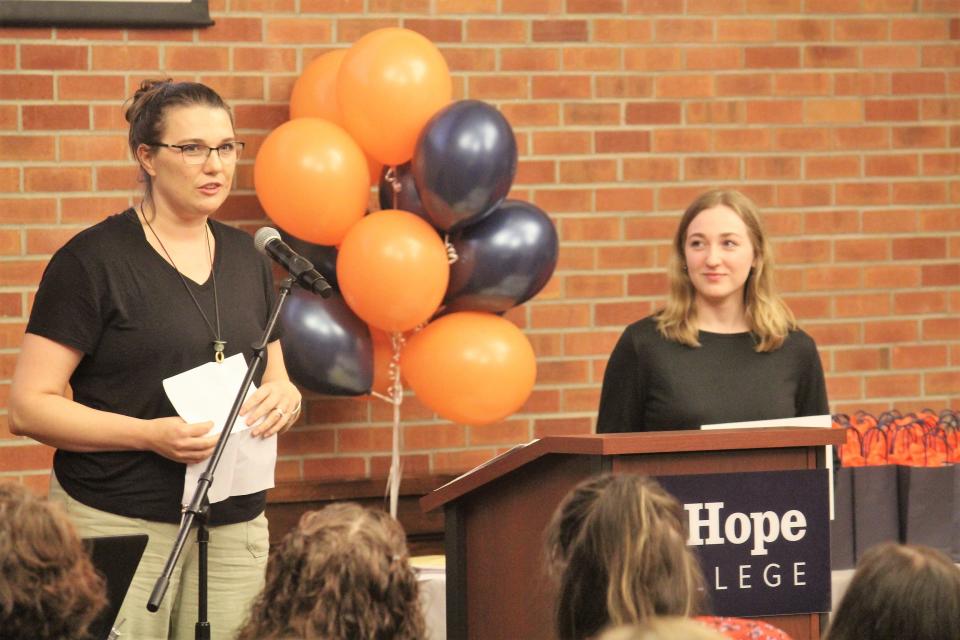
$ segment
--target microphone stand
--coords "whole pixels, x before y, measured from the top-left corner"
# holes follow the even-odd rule
[[[275,302],[265,329],[259,343],[253,345],[253,356],[222,431],[206,468],[198,479],[197,486],[189,505],[184,507],[179,530],[172,549],[161,574],[156,581],[147,605],[148,611],[155,612],[159,609],[175,567],[184,547],[188,535],[196,520],[197,525],[198,557],[198,581],[199,587],[198,618],[195,628],[195,640],[209,640],[211,630],[207,615],[207,547],[209,539],[209,530],[207,526],[207,515],[209,508],[207,493],[213,482],[214,474],[235,421],[258,368],[262,362],[269,338],[276,324],[281,307],[294,284],[294,278],[288,275],[280,284],[280,292]]]

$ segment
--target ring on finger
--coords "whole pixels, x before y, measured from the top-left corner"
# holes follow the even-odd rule
[[[286,412],[279,408],[279,407],[275,407],[271,410],[276,412],[281,416],[279,417],[283,418],[286,416]]]

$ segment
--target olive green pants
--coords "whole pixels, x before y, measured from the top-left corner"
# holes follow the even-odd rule
[[[62,503],[81,537],[124,535],[146,532],[149,540],[114,626],[119,625],[122,640],[190,640],[194,638],[198,611],[198,552],[195,533],[191,533],[175,568],[160,608],[156,613],[147,612],[146,605],[157,578],[161,573],[175,541],[178,525],[150,521],[116,515],[89,507],[68,496],[51,473],[50,500]],[[210,528],[210,542],[208,546],[208,619],[213,640],[232,639],[247,617],[252,603],[263,587],[269,546],[267,519],[263,513],[249,522]]]

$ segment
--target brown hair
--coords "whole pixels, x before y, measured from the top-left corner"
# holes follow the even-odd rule
[[[73,640],[88,637],[88,627],[106,604],[104,581],[96,572],[72,525],[60,507],[32,494],[22,486],[10,483],[0,483],[0,633],[4,638],[40,640]]]
[[[956,638],[960,621],[960,569],[943,553],[927,547],[886,543],[871,548],[862,557],[847,590],[833,616],[826,638],[830,640],[880,640],[888,638],[910,638],[914,640],[951,640]]]
[[[673,249],[668,270],[670,289],[666,306],[658,315],[658,329],[665,338],[693,347],[699,347],[694,287],[685,269],[685,247],[687,231],[693,220],[704,210],[723,205],[735,212],[745,224],[755,255],[755,264],[745,284],[744,298],[747,320],[757,340],[756,351],[761,352],[775,350],[782,345],[790,330],[797,327],[794,315],[775,291],[773,255],[762,226],[756,204],[736,190],[713,190],[700,195],[684,212],[673,240]]]
[[[159,80],[151,79],[143,80],[132,98],[125,112],[125,118],[129,124],[128,145],[135,159],[141,145],[149,145],[160,142],[165,130],[165,116],[170,108],[199,105],[222,109],[230,115],[231,123],[233,119],[230,109],[218,93],[204,84],[193,82],[174,82],[171,78]],[[140,175],[145,184],[146,197],[150,198],[152,187],[151,176],[140,166]]]
[[[404,532],[398,522],[383,511],[366,509],[355,503],[336,503],[303,515],[297,528],[287,535],[268,563],[266,585],[254,604],[250,618],[238,635],[238,640],[257,640],[287,638],[321,638],[325,640],[345,640],[357,638],[372,640],[414,640],[424,637],[424,620],[420,609],[418,582],[409,561]]]
[[[576,640],[592,636],[607,626],[642,622],[656,615],[689,616],[697,611],[703,579],[697,561],[686,545],[683,511],[679,503],[650,478],[630,474],[612,475],[606,474],[584,481],[567,495],[556,511],[546,532],[548,561],[553,573],[560,576],[555,612],[556,633],[563,640]]]

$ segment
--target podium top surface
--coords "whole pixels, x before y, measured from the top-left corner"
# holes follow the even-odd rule
[[[845,431],[837,429],[793,427],[768,427],[749,429],[688,430],[566,436],[551,436],[518,445],[454,479],[421,499],[421,509],[430,511],[462,496],[487,483],[545,455],[560,454],[608,456],[640,454],[704,451],[725,451],[753,449],[767,449],[840,445],[845,441]]]

